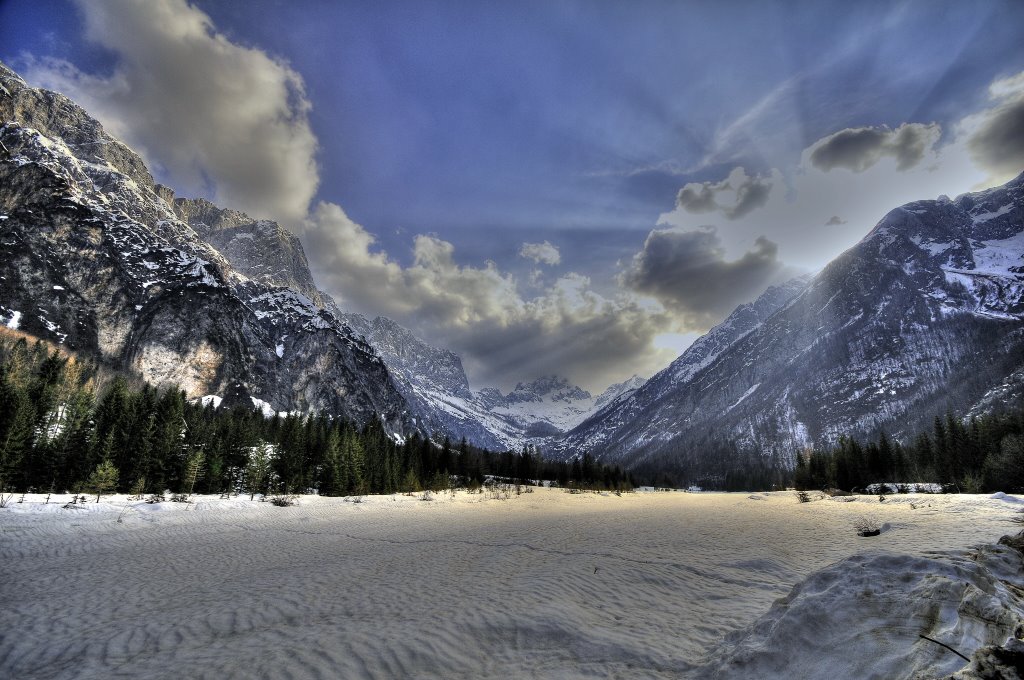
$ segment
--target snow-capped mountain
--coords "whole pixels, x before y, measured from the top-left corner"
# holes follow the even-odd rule
[[[472,391],[459,357],[450,351],[432,346],[390,319],[381,316],[371,320],[359,314],[342,313],[341,318],[377,351],[391,371],[400,390],[407,400],[419,426],[436,438],[447,436],[457,440],[463,437],[480,446],[498,450],[520,450],[525,443],[547,448],[550,437],[560,435],[617,397],[636,389],[644,381],[637,376],[620,384],[613,385],[597,398],[563,378],[551,376],[520,384],[506,395],[494,388],[484,388],[477,392]]]
[[[782,285],[771,287],[753,302],[740,305],[721,323],[699,338],[666,368],[646,382],[605,408],[598,409],[590,419],[572,431],[555,445],[557,450],[572,455],[584,451],[603,452],[607,444],[617,439],[617,433],[634,423],[651,417],[652,406],[689,381],[696,374],[713,363],[721,354],[737,341],[760,326],[764,321],[806,288],[810,280],[809,275],[792,280]],[[650,422],[650,431],[661,431],[670,437],[677,428],[669,412],[656,411],[657,423]]]
[[[316,288],[300,240],[277,223],[219,207],[206,200],[176,197],[171,189],[155,183],[142,160],[67,97],[32,87],[0,64],[0,112],[6,122],[0,132],[0,235],[4,252],[0,268],[0,322],[58,341],[109,364],[136,371],[155,385],[178,384],[192,397],[218,404],[253,403],[267,413],[324,411],[361,420],[380,416],[397,435],[415,429],[438,440],[446,436],[494,449],[518,448],[537,439],[530,430],[535,422],[550,423],[542,434],[558,434],[590,412],[591,396],[578,389],[574,404],[560,401],[567,413],[550,408],[546,392],[537,397],[536,415],[527,404],[503,413],[509,402],[500,392],[494,404],[472,391],[458,355],[429,345],[388,318],[372,319],[341,311],[331,297]]]
[[[795,452],[808,444],[833,441],[841,434],[872,434],[883,428],[893,435],[908,434],[927,427],[937,413],[988,409],[1020,397],[1024,369],[1024,178],[1023,174],[1005,186],[956,198],[914,202],[890,212],[859,244],[838,257],[816,276],[772,290],[750,305],[744,305],[640,389],[578,426],[559,443],[564,456],[587,450],[603,459],[649,470],[670,469],[685,478],[717,477],[745,465],[792,466]]]
[[[482,394],[480,399],[486,402],[491,413],[504,416],[520,424],[533,437],[553,436],[568,431],[617,398],[636,389],[643,384],[643,379],[637,376],[621,383],[614,384],[596,398],[588,392],[559,376],[551,375],[525,383],[518,383],[514,390],[503,396],[494,389]]]
[[[478,403],[470,388],[460,358],[450,351],[432,346],[387,317],[377,317],[372,320],[355,313],[342,313],[341,318],[376,350],[390,370],[398,388],[405,398],[418,428],[438,441],[446,436],[457,441],[464,437],[475,445],[495,450],[516,449],[522,446],[524,433],[512,423],[491,416],[486,407]]]
[[[231,245],[259,238],[272,245],[285,241],[277,227],[200,202],[175,200],[169,189],[156,185],[141,159],[68,98],[56,93],[32,88],[0,64],[0,206],[0,320],[120,368],[133,370],[155,385],[178,384],[191,398],[217,394],[228,402],[263,403],[278,411],[322,411],[364,421],[378,417],[396,435],[411,427],[407,405],[379,356],[353,331],[303,293],[284,286],[309,289],[301,247],[271,249],[278,261],[249,257],[259,252]],[[231,260],[203,237],[222,245]],[[202,235],[185,220],[202,226]]]

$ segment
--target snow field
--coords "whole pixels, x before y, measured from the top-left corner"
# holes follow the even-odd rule
[[[0,559],[5,568],[0,588],[6,623],[0,636],[0,676],[16,678],[458,678],[707,677],[706,663],[726,677],[753,677],[741,669],[759,667],[758,677],[788,677],[764,653],[779,649],[778,636],[797,625],[795,640],[811,639],[821,620],[804,613],[783,627],[765,623],[780,614],[771,604],[812,573],[847,557],[913,560],[936,550],[955,550],[993,541],[1017,528],[1007,520],[1020,508],[1008,497],[916,495],[797,502],[793,494],[694,494],[655,492],[607,496],[538,489],[506,501],[488,500],[479,495],[367,497],[357,504],[349,499],[302,497],[297,507],[282,508],[255,501],[200,496],[193,505],[129,503],[117,495],[72,511],[33,495],[0,511]],[[845,627],[893,615],[892,604],[862,616],[845,604],[850,590],[806,586],[806,591],[831,593],[824,601]],[[862,516],[888,526],[878,538],[857,538],[852,525]],[[791,643],[785,650],[790,663],[811,659]],[[947,654],[928,642],[914,654]]]

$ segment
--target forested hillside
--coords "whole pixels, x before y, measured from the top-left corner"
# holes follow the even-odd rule
[[[873,483],[903,483],[924,481],[941,483],[946,490],[973,493],[988,491],[1018,491],[1024,489],[1024,410],[1011,413],[992,414],[964,422],[950,414],[935,417],[931,432],[920,432],[912,443],[903,446],[883,433],[875,440],[863,444],[852,438],[842,437],[834,448],[807,451],[799,456],[793,481],[798,489],[836,488],[845,489],[862,489]]]
[[[415,435],[399,443],[375,420],[360,428],[343,419],[295,414],[268,418],[252,407],[221,408],[187,399],[182,389],[157,389],[142,381],[88,362],[53,345],[7,328],[0,330],[0,490],[93,491],[99,486],[138,494],[171,491],[274,493],[318,492],[329,496],[449,488],[453,485],[479,486],[488,476],[512,480],[550,479],[563,484],[603,489],[632,486],[619,469],[596,465],[587,457],[572,464],[543,461],[535,451],[494,453],[465,444],[435,443]]]

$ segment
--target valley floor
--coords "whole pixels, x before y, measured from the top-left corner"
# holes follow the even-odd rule
[[[485,499],[482,495],[366,497],[361,501],[303,496],[296,507],[201,496],[193,505],[132,503],[117,523],[127,498],[117,495],[77,510],[63,510],[64,495],[44,506],[40,495],[0,510],[1,603],[0,676],[14,678],[461,678],[702,677],[702,665],[723,663],[746,629],[811,573],[858,553],[879,553],[910,562],[933,551],[962,550],[1019,530],[1008,520],[1020,506],[1013,497],[902,495],[798,503],[793,493],[750,494],[651,492],[614,496],[538,489],[508,500]],[[966,662],[926,642],[916,653],[934,654],[943,673],[953,672]],[[879,537],[858,538],[852,525],[862,517],[886,526]],[[722,673],[741,678],[743,663],[732,660]],[[821,658],[821,677],[838,677]],[[832,599],[825,604],[839,612],[845,603]],[[799,661],[799,647],[786,652]]]

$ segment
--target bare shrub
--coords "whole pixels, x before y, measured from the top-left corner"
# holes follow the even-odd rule
[[[865,517],[861,517],[854,523],[854,527],[858,535],[863,537],[876,536],[880,534],[881,528],[875,520]]]
[[[492,478],[484,482],[485,497],[494,500],[507,500],[512,497],[513,485],[507,481],[501,481]]]

